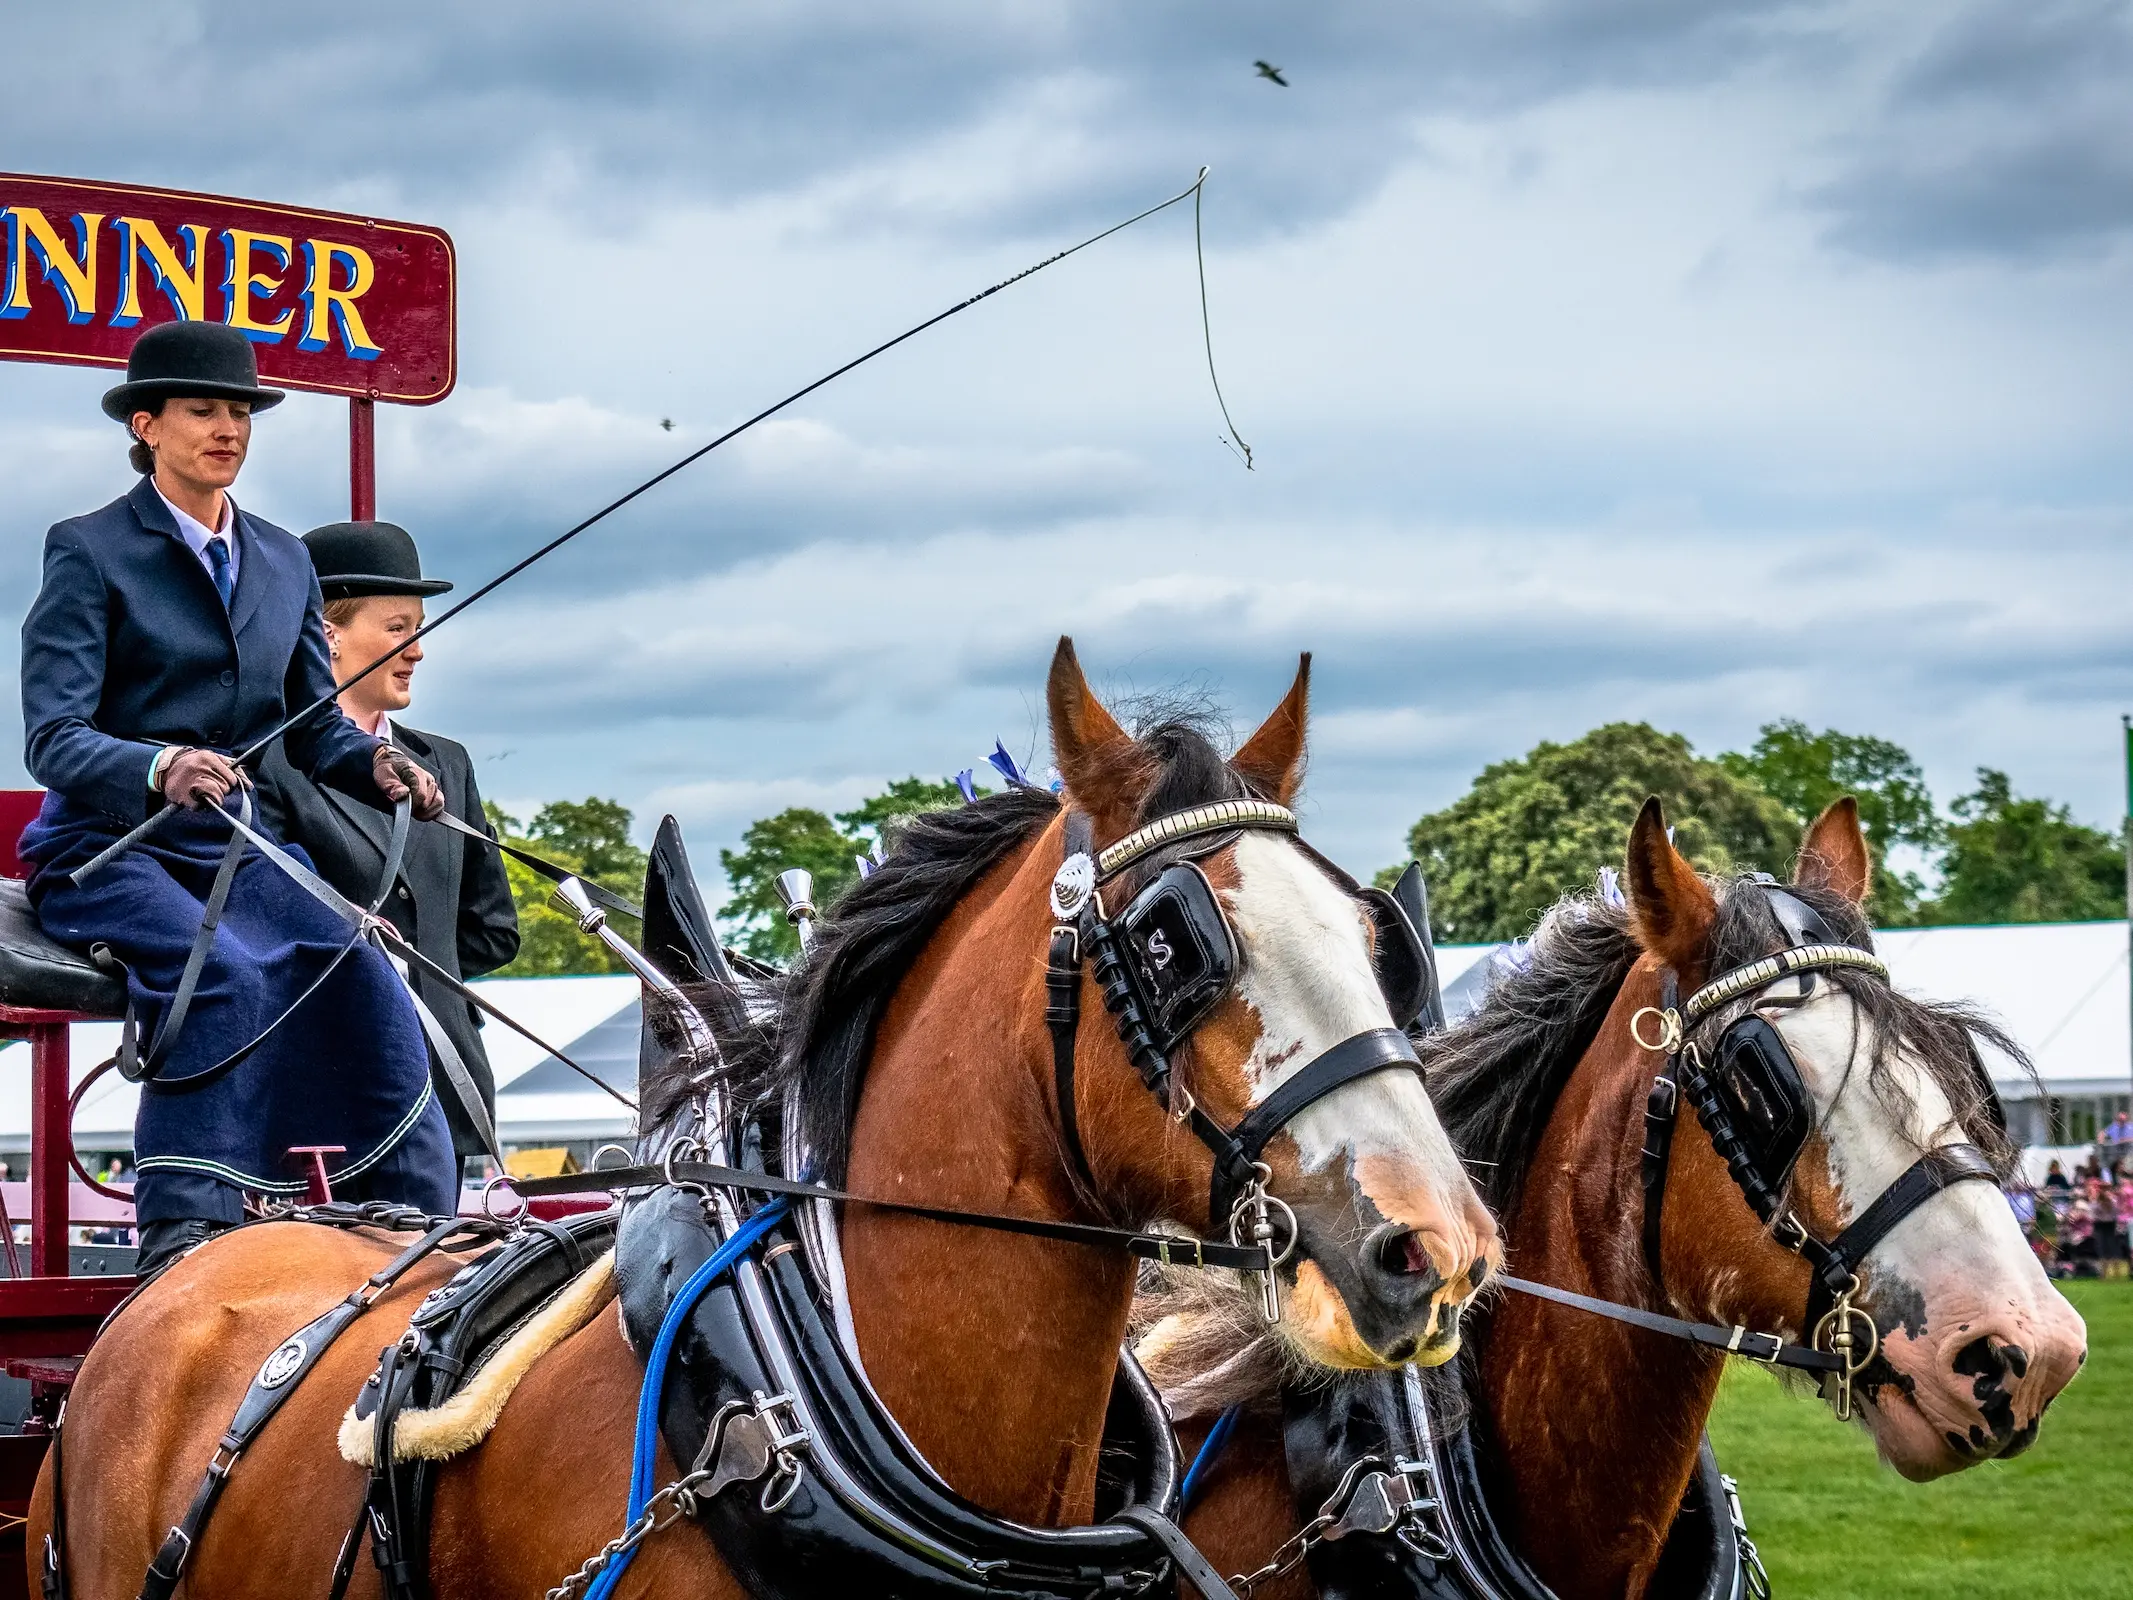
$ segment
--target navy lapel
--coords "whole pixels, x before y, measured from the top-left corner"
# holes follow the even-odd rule
[[[234,638],[239,619],[224,609],[213,579],[200,559],[183,540],[174,517],[149,476],[143,476],[125,498],[146,532],[165,536],[182,553],[185,567],[200,580],[195,593],[204,595],[216,614],[223,616]],[[248,585],[244,576],[253,563],[246,558],[259,546],[256,538],[241,546],[238,586],[233,596],[233,609],[244,604]],[[242,513],[234,513],[233,526],[242,528]],[[256,608],[258,591],[253,587],[251,604]]]
[[[231,523],[238,553],[237,581],[230,608],[232,634],[240,631],[258,607],[272,576],[267,571],[263,543],[242,511],[231,499]]]
[[[389,843],[390,814],[379,811],[331,787],[321,784],[319,788],[330,808],[335,809],[370,846],[378,865],[382,866]],[[366,904],[374,891],[366,891],[360,898]]]

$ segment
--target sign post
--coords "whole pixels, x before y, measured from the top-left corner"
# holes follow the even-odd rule
[[[239,329],[253,342],[262,381],[275,387],[345,396],[349,399],[350,502],[356,520],[375,517],[375,404],[427,405],[445,399],[456,383],[456,261],[451,238],[438,228],[187,192],[0,173],[0,359],[123,368],[134,341],[146,327],[173,320],[219,321]]]

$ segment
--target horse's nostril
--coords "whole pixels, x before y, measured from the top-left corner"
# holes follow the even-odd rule
[[[1401,1276],[1434,1275],[1435,1268],[1418,1233],[1412,1229],[1389,1228],[1376,1240],[1374,1253],[1378,1265],[1385,1272]]]
[[[2026,1377],[2029,1361],[2026,1351],[2018,1345],[2009,1344],[2001,1347],[1998,1353],[2001,1361],[2014,1378],[2020,1380]]]
[[[1470,1265],[1467,1276],[1470,1292],[1478,1293],[1488,1279],[1491,1269],[1486,1256],[1477,1256]]]

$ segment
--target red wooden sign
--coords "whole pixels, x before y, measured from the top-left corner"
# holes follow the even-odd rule
[[[443,400],[456,382],[455,258],[451,239],[439,229],[192,193],[0,173],[0,359],[121,367],[142,328],[172,320],[212,320],[238,327],[254,343],[263,383],[410,405]]]

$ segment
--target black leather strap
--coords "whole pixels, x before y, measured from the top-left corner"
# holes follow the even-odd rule
[[[1835,1295],[1853,1278],[1866,1257],[1905,1217],[1946,1188],[1963,1181],[1998,1182],[1998,1174],[1983,1152],[1969,1143],[1957,1143],[1929,1150],[1911,1165],[1830,1243],[1816,1252],[1802,1251],[1815,1261],[1816,1275],[1809,1299],[1806,1327],[1810,1335],[1834,1302]]]
[[[295,999],[237,1050],[210,1066],[175,1080],[161,1076],[159,1067],[172,1046],[198,978],[196,963],[204,963],[229,890],[225,874],[231,874],[247,840],[257,844],[262,837],[249,826],[251,819],[249,791],[242,792],[241,816],[230,818],[233,832],[183,979],[147,1063],[129,1072],[128,1055],[134,1023],[130,1006],[120,1045],[119,1068],[121,1075],[150,1082],[159,1093],[186,1093],[205,1088],[238,1066],[314,996],[362,940],[362,926],[354,927],[348,939]],[[405,797],[396,805],[377,891],[366,911],[375,917],[399,878],[410,828],[411,802]]]
[[[618,1167],[551,1178],[513,1180],[512,1189],[525,1198],[664,1186],[677,1183],[857,1204],[943,1222],[1122,1251],[1167,1265],[1265,1271],[1269,1265],[1266,1252],[1255,1246],[1225,1245],[1171,1235],[1148,1234],[1094,1225],[950,1209],[883,1199],[766,1173],[701,1162],[681,1161],[670,1164]]]
[[[1206,1600],[1237,1600],[1235,1593],[1173,1521],[1152,1507],[1137,1505],[1123,1509],[1111,1520],[1128,1523],[1141,1529],[1163,1546],[1184,1579]]]
[[[1249,1163],[1259,1161],[1266,1144],[1302,1111],[1358,1078],[1397,1068],[1420,1068],[1414,1046],[1401,1028],[1387,1027],[1360,1032],[1325,1051],[1281,1084],[1243,1117],[1229,1133]],[[1223,1164],[1218,1161],[1211,1197],[1211,1217],[1217,1227],[1227,1218],[1242,1185],[1226,1183]]]
[[[198,930],[171,1001],[144,1056],[138,1050],[138,1023],[133,1007],[129,1004],[118,1049],[119,1072],[132,1082],[156,1079],[180,1035],[211,949],[244,848],[244,838],[233,830],[213,879]],[[246,821],[251,820],[250,788],[239,784],[238,801]]]
[[[1055,1104],[1062,1140],[1073,1172],[1092,1193],[1097,1188],[1078,1126],[1075,1059],[1081,1006],[1082,968],[1082,918],[1071,924],[1054,924],[1049,941],[1046,974],[1047,996],[1046,1020],[1053,1042]],[[1085,813],[1069,808],[1063,824],[1063,852],[1067,860],[1078,854],[1093,856],[1093,824]]]
[[[40,1564],[40,1587],[42,1600],[69,1600],[66,1576],[66,1524],[63,1459],[64,1417],[52,1434],[49,1454],[52,1476],[52,1525],[44,1540]]]
[[[1702,1324],[1569,1291],[1502,1273],[1490,1280],[1510,1289],[1664,1335],[1686,1340],[1769,1364],[1816,1372],[1835,1372],[1844,1364],[1838,1356],[1798,1344],[1788,1344],[1775,1335],[1750,1331],[1743,1327]]]
[[[1645,1111],[1645,1140],[1640,1157],[1640,1176],[1643,1198],[1642,1239],[1647,1268],[1655,1286],[1663,1283],[1661,1250],[1664,1193],[1669,1166],[1672,1139],[1680,1107],[1679,1056],[1669,1052],[1647,1095]],[[1670,968],[1662,974],[1661,1008],[1668,1013],[1678,1010],[1678,983]]]
[[[139,1600],[171,1600],[234,1467],[252,1441],[346,1328],[407,1270],[457,1236],[493,1237],[497,1226],[484,1219],[451,1217],[439,1221],[350,1295],[277,1346],[253,1380],[216,1449],[187,1510],[169,1532],[144,1577]]]

